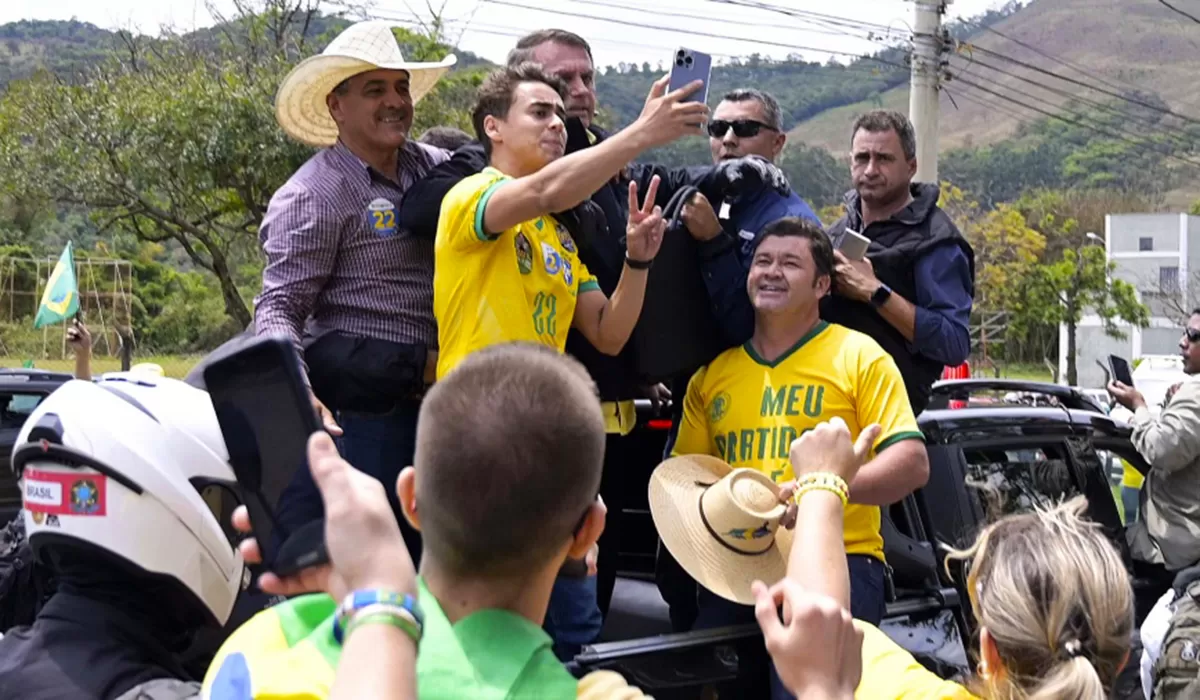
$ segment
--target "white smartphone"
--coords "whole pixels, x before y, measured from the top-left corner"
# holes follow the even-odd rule
[[[871,240],[852,229],[846,228],[837,249],[850,260],[860,260],[865,256]]]

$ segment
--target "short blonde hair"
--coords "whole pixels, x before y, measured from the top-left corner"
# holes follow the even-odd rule
[[[968,584],[973,612],[979,624],[988,630],[1004,666],[978,681],[985,696],[993,700],[1047,700],[1056,699],[1105,700],[1130,652],[1134,616],[1133,591],[1122,558],[1097,524],[1083,517],[1087,499],[1080,497],[1047,509],[1006,517],[986,528],[972,547],[949,556],[971,563]]]

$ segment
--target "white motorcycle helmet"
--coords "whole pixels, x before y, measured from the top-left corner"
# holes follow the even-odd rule
[[[139,372],[107,374],[94,382],[74,380],[59,387],[34,410],[21,430],[13,450],[12,466],[21,484],[26,532],[36,554],[48,547],[85,548],[118,559],[138,572],[181,585],[183,594],[196,600],[218,626],[226,623],[243,583],[244,563],[219,519],[225,516],[201,496],[204,489],[231,489],[236,482],[209,395],[184,383]]]

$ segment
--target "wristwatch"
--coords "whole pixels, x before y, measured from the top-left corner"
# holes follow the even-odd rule
[[[870,298],[870,303],[872,307],[877,309],[886,303],[892,294],[892,289],[885,284],[880,283],[880,285]]]

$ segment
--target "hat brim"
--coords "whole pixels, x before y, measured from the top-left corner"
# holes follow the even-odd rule
[[[653,520],[663,544],[684,570],[701,585],[718,596],[737,603],[753,605],[755,601],[750,585],[757,579],[771,586],[786,576],[787,560],[792,542],[792,532],[779,528],[773,546],[764,553],[753,555],[739,553],[725,546],[711,535],[700,514],[700,497],[709,484],[715,483],[734,469],[716,457],[704,455],[689,455],[669,459],[656,468],[651,478],[649,488],[649,504]]]
[[[330,146],[336,142],[338,133],[337,126],[329,112],[326,99],[330,92],[344,80],[364,72],[378,69],[401,70],[409,73],[411,99],[414,106],[435,86],[437,82],[457,61],[452,53],[440,62],[434,63],[407,62],[392,64],[377,64],[349,57],[332,55],[318,55],[307,58],[290,71],[281,84],[276,96],[275,104],[277,121],[287,134],[298,141],[314,147]]]

